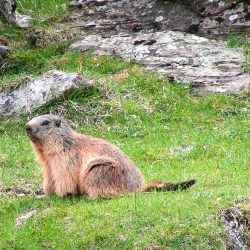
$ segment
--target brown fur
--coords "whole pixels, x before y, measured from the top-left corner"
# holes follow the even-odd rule
[[[104,140],[77,133],[65,122],[59,116],[45,115],[32,119],[26,126],[26,130],[29,137],[38,162],[42,165],[44,178],[44,193],[47,195],[55,194],[59,196],[64,196],[70,194],[79,194],[92,199],[100,197],[110,197],[127,193],[131,193],[149,191],[153,189],[162,190],[174,191],[178,189],[185,189],[194,184],[194,180],[177,184],[157,182],[145,184],[144,179],[140,171],[128,157],[118,148],[114,145]]]

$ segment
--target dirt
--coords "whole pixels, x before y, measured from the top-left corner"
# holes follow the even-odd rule
[[[0,189],[0,195],[3,194],[10,196],[20,197],[29,196],[35,196],[37,198],[43,198],[44,196],[43,190],[41,189],[33,191],[33,190],[28,189],[20,188],[13,186],[5,187],[1,186]]]

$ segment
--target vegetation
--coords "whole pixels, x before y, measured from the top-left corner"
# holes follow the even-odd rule
[[[129,62],[123,62],[117,59],[95,58],[88,54],[71,53],[67,51],[68,46],[67,42],[52,44],[43,48],[30,46],[26,39],[27,32],[5,26],[3,34],[15,48],[6,61],[6,66],[0,80],[1,86],[16,81],[22,82],[28,76],[34,76],[53,68],[71,72],[77,72],[95,78],[100,84],[91,89],[82,89],[63,99],[56,100],[31,115],[43,114],[51,111],[61,113],[76,123],[79,132],[107,139],[118,146],[131,157],[143,173],[147,181],[158,179],[174,182],[195,178],[198,184],[186,192],[155,192],[109,199],[90,201],[77,197],[54,197],[38,199],[35,195],[20,196],[4,191],[0,192],[0,249],[225,249],[228,241],[223,222],[219,216],[220,210],[230,206],[236,201],[249,196],[250,184],[249,180],[250,144],[250,91],[236,96],[222,95],[197,98],[190,96],[190,87],[171,84],[155,75],[143,72],[139,66]],[[31,117],[25,116],[18,120],[0,120],[0,187],[13,187],[31,190],[40,190],[42,181],[42,173],[31,151],[31,147],[24,131],[24,125]],[[19,10],[32,9],[34,14],[40,16],[36,26],[41,27],[41,19],[59,14],[52,2],[56,2],[58,7],[67,5],[69,1],[42,1],[20,0]],[[20,228],[15,227],[16,218],[30,209],[37,209],[37,214],[31,218]],[[235,46],[235,38],[230,37],[228,46]],[[56,26],[61,17],[56,15]],[[62,15],[67,13],[67,6]],[[183,150],[189,146],[190,151]]]

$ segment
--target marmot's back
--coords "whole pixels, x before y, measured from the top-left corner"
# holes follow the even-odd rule
[[[118,194],[136,192],[143,189],[144,185],[145,185],[143,177],[140,171],[128,157],[119,148],[112,144],[104,140],[88,136],[78,134],[79,145],[81,145],[82,150],[84,157],[86,160],[86,166],[83,166],[84,172],[89,177],[85,180],[84,189],[89,191],[89,187],[95,185],[90,189],[95,190],[99,190],[97,195],[90,195],[92,196],[105,197],[109,197]]]

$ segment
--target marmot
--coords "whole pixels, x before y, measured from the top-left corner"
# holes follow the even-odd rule
[[[49,196],[53,194],[60,196],[64,196],[70,194],[77,194],[92,199],[103,197],[108,197],[152,190],[165,190],[174,191],[179,189],[183,190],[193,185],[195,180],[174,184],[157,181],[146,184],[140,171],[128,157],[116,146],[102,139],[95,138],[87,135],[82,135],[74,131],[68,123],[58,116],[52,115],[45,115],[34,118],[26,124],[26,132],[31,141],[32,147],[38,161],[42,166],[44,178],[44,182],[43,186],[45,195]]]

